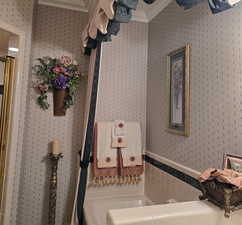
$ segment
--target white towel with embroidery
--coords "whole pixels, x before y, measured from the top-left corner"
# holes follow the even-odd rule
[[[111,143],[112,148],[127,148],[126,127],[127,129],[126,124],[124,121],[120,120],[117,120],[113,122],[112,133],[112,145]]]
[[[112,148],[111,145],[111,136],[112,132],[113,122],[108,122],[99,121],[101,122],[97,122],[97,167],[100,168],[106,168],[117,167],[117,150]]]
[[[139,122],[126,122],[126,134],[127,148],[122,148],[122,152],[123,164],[124,167],[132,167],[136,166],[143,165],[142,154],[142,144],[141,127]]]

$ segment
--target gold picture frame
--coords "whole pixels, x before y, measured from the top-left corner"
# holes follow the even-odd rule
[[[169,53],[167,57],[167,79],[169,102],[169,107],[168,126],[167,131],[171,133],[180,135],[188,137],[190,134],[190,44]]]
[[[223,169],[231,169],[238,172],[242,173],[242,156],[230,154],[225,153],[224,156],[223,165]]]

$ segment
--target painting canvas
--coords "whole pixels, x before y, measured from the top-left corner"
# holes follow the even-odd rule
[[[168,81],[169,87],[168,85],[169,91],[169,120],[168,131],[185,136],[189,136],[189,113],[190,109],[189,102],[189,90],[190,86],[189,77],[189,53],[190,49],[188,44],[187,46],[172,52],[168,56]]]

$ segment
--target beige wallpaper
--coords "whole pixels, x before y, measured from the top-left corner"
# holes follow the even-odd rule
[[[153,203],[158,204],[162,204],[166,203],[170,200],[174,200],[178,202],[195,201],[196,201],[200,198],[198,198],[201,193],[200,191],[194,188],[190,185],[172,176],[148,163],[145,163],[146,167],[145,168],[145,194]],[[185,172],[187,171],[182,171]]]
[[[10,179],[13,179],[15,183],[14,188],[13,199],[11,213],[12,214],[11,219],[11,225],[16,225],[16,211],[18,203],[18,191],[20,175],[20,164],[22,156],[23,129],[24,125],[25,111],[27,90],[29,69],[30,53],[31,42],[32,26],[32,16],[33,12],[34,0],[20,0],[22,1],[10,0],[6,1],[4,0],[0,0],[0,20],[6,23],[14,26],[26,33],[26,38],[25,49],[24,56],[25,54],[24,68],[24,72],[20,77],[22,84],[22,91],[21,95],[22,97],[21,108],[21,112],[19,116],[20,124],[19,128],[19,132],[18,143],[19,143],[17,155],[16,168],[16,174],[13,174]]]
[[[242,155],[242,103],[241,99],[242,95],[242,66],[241,62],[242,54],[242,16],[241,12],[242,8],[241,4],[233,9],[213,16],[206,2],[191,10],[185,11],[177,6],[175,2],[170,5],[149,24],[149,50],[148,71],[147,134],[147,148],[148,150],[197,170],[202,170],[208,167],[221,167],[222,161],[223,153],[228,152]],[[191,134],[189,138],[173,135],[165,131],[167,122],[168,100],[166,89],[166,55],[173,50],[183,46],[188,43],[191,43]]]
[[[76,175],[77,155],[81,145],[83,113],[85,86],[85,78],[82,78],[79,90],[76,99],[76,105],[70,109],[65,117],[53,117],[52,96],[50,92],[49,99],[51,106],[48,111],[42,111],[36,104],[36,93],[30,81],[28,88],[27,110],[26,114],[23,146],[24,152],[22,159],[21,175],[19,198],[17,220],[19,225],[33,224],[40,225],[46,225],[48,217],[48,196],[50,168],[46,155],[50,150],[50,142],[54,139],[59,139],[61,150],[64,154],[64,158],[60,160],[59,169],[59,179],[56,224],[67,224],[70,219],[71,209],[74,196],[74,190],[76,179]],[[88,58],[81,55],[80,48],[80,34],[87,20],[86,14],[75,11],[67,10],[44,6],[39,6],[35,12],[35,22],[33,27],[32,62],[34,66],[36,58],[45,56],[58,57],[65,55],[75,58],[79,63],[83,72],[87,72]],[[31,74],[31,80],[35,81],[35,76]]]
[[[143,146],[145,150],[146,122],[146,92],[148,40],[148,24],[142,23],[132,22],[128,24],[122,24],[120,33],[117,37],[113,37],[113,41],[109,43],[104,43],[102,47],[102,56],[99,88],[96,120],[115,120],[119,119],[127,121],[138,121],[142,124]],[[106,196],[129,195],[142,194],[144,190],[143,181],[137,185],[114,186],[97,188],[95,187],[89,187],[88,192],[88,196]]]
[[[103,44],[101,72],[97,109],[97,120],[113,120],[118,119],[130,121],[140,121],[142,125],[143,141],[143,146],[145,149],[146,121],[146,85],[148,41],[148,24],[144,23],[131,22],[130,24],[121,24],[121,30],[118,36],[113,36],[113,41],[108,43]]]
[[[0,56],[3,57],[7,55],[7,52],[3,51],[0,51]]]
[[[57,224],[67,225],[69,221],[72,207],[76,177],[76,171],[77,153],[81,146],[83,110],[84,104],[85,85],[86,79],[83,78],[81,84],[76,106],[67,112],[67,114],[64,118],[53,117],[53,112],[52,105],[47,112],[43,112],[36,104],[36,94],[29,83],[28,90],[27,109],[24,134],[24,140],[22,162],[21,175],[17,220],[19,225],[33,224],[42,225],[47,225],[48,205],[48,176],[50,171],[48,163],[45,158],[46,155],[50,149],[49,143],[54,139],[59,139],[64,156],[59,165],[59,181],[57,206]],[[148,25],[137,23],[122,26],[119,37],[115,37],[112,43],[104,44],[103,51],[100,88],[97,111],[97,119],[106,120],[115,119],[136,120],[141,121],[145,138],[146,98],[146,73],[148,38]],[[78,59],[84,72],[87,71],[88,58],[81,56],[80,47],[80,34],[86,22],[86,15],[79,12],[60,9],[44,6],[39,6],[35,13],[35,20],[33,34],[32,54],[31,59],[47,55],[52,56],[70,55]],[[131,187],[125,187],[125,193],[135,193],[143,191],[143,186]],[[110,195],[110,189],[93,189],[90,191],[94,194],[103,194],[106,190]],[[111,190],[113,194],[123,194],[124,189],[116,188]],[[35,77],[31,75],[31,81]],[[52,97],[50,93],[50,103]]]

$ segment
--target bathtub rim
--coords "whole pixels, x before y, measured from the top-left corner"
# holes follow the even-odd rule
[[[130,201],[135,201],[140,200],[145,201],[149,202],[147,203],[153,205],[154,203],[144,195],[122,195],[124,196],[120,196],[112,197],[114,196],[106,197],[107,196],[103,197],[99,196],[100,197],[88,197],[85,202],[84,206],[84,210],[85,218],[86,225],[99,225],[96,221],[94,215],[93,217],[94,210],[91,209],[94,207],[92,207],[95,201],[96,200],[100,202],[101,201],[105,201],[105,200],[109,202],[114,201],[116,202],[120,200],[124,202],[129,200]],[[137,208],[142,207],[144,206],[139,206],[135,207],[131,207],[130,208]],[[107,216],[110,210],[112,210],[113,209],[109,209],[106,216]],[[119,208],[121,209],[125,209],[129,207],[124,207],[126,208]]]

